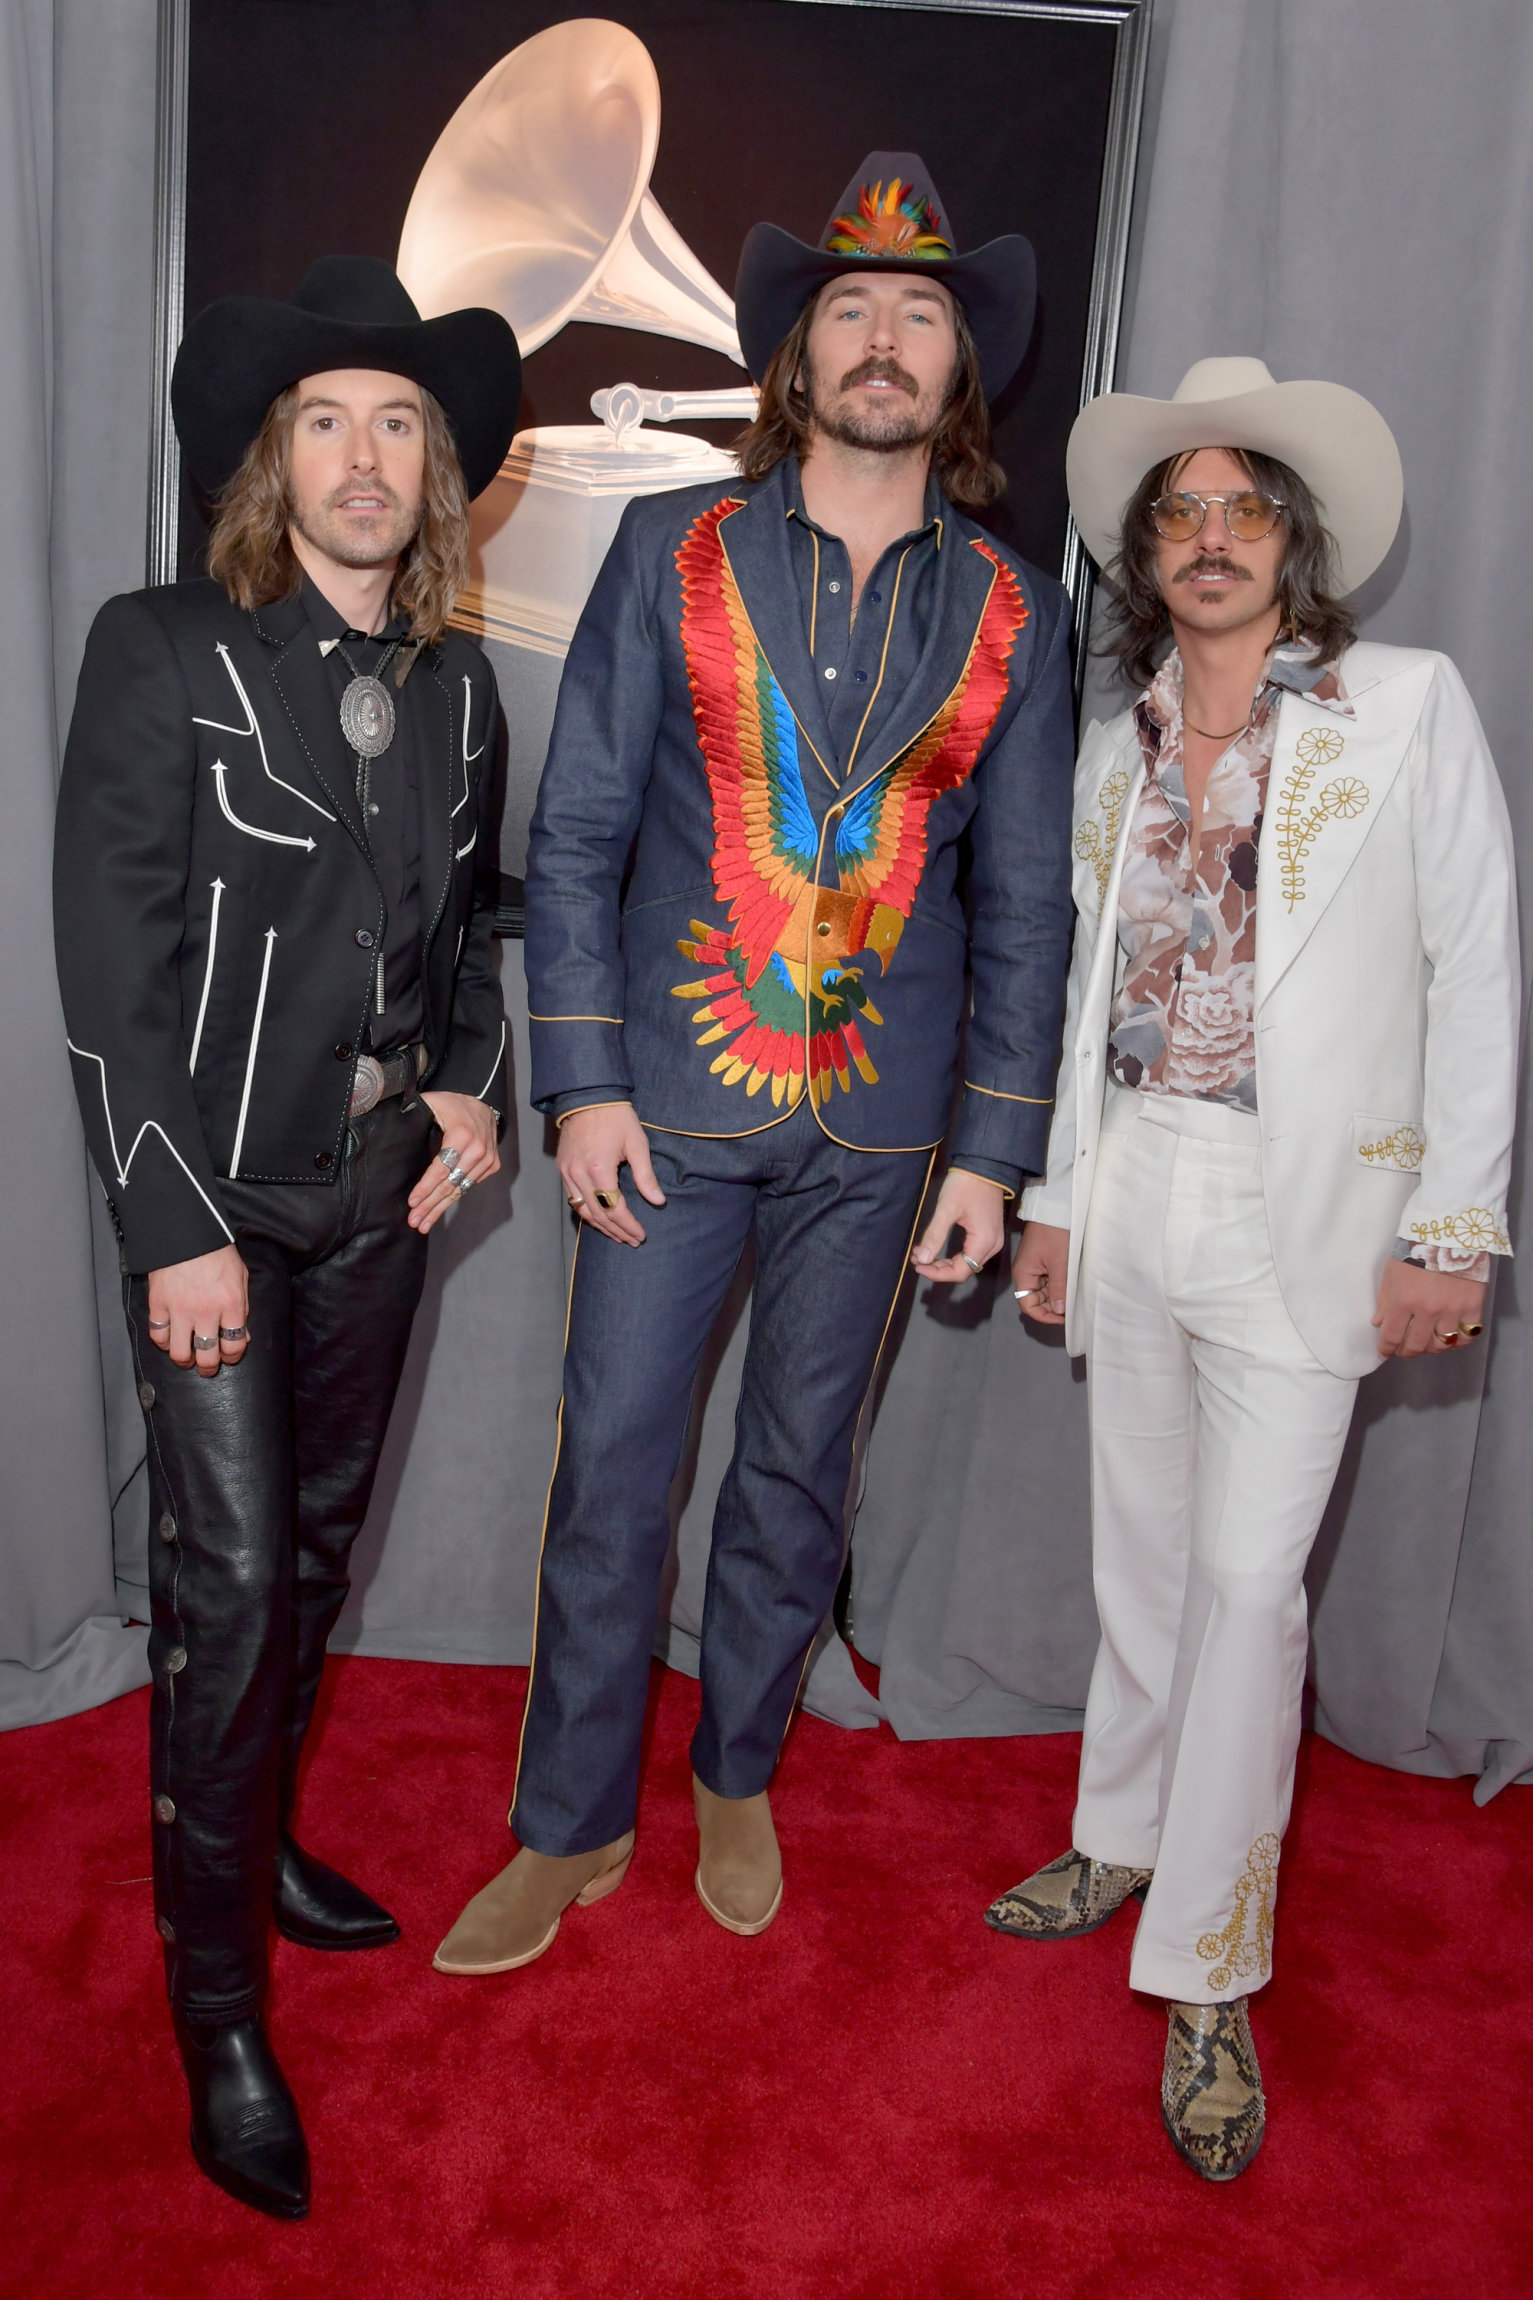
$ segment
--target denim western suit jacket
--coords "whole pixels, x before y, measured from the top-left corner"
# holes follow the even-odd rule
[[[805,1096],[831,1139],[863,1150],[932,1149],[948,1130],[961,1049],[966,1075],[952,1152],[1037,1172],[1043,1164],[1059,1052],[1070,937],[1072,733],[1067,604],[1062,590],[944,502],[936,607],[913,676],[876,687],[849,774],[836,772],[787,539],[788,492],[782,465],[765,479],[685,489],[637,500],[626,510],[571,644],[531,832],[525,920],[534,1102],[545,1108],[592,1086],[627,1092],[647,1127],[694,1136],[738,1137],[784,1121]]]

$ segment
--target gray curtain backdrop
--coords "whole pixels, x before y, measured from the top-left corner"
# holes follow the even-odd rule
[[[0,621],[0,782],[0,1074],[8,1083],[9,1119],[0,1146],[0,1725],[22,1724],[80,1709],[146,1681],[143,1631],[126,1628],[114,1574],[112,1500],[142,1449],[120,1333],[98,1324],[98,1284],[109,1302],[114,1272],[93,1234],[99,1193],[88,1176],[53,974],[49,876],[57,754],[86,630],[103,596],[142,582],[149,408],[155,9],[152,0],[8,0],[0,13],[0,495],[5,517],[5,599]]]
[[[1364,601],[1369,636],[1440,647],[1460,662],[1487,721],[1525,854],[1533,854],[1533,792],[1521,727],[1526,581],[1519,581],[1533,478],[1521,417],[1531,346],[1526,234],[1533,149],[1533,12],[1515,0],[1158,0],[1121,387],[1166,396],[1195,357],[1254,352],[1280,377],[1331,376],[1373,397],[1397,429],[1406,463],[1409,523]],[[4,432],[28,544],[6,646],[12,839],[6,849],[6,1030],[50,1094],[47,1171],[14,1140],[4,1206],[16,1272],[0,1315],[17,1523],[8,1527],[0,1717],[9,1723],[106,1699],[141,1672],[112,1608],[130,1602],[143,1516],[132,1487],[121,1500],[123,1578],[113,1587],[109,1506],[132,1462],[132,1409],[108,1316],[97,1352],[87,1193],[46,963],[41,882],[53,754],[54,666],[67,684],[91,604],[139,578],[144,403],[121,378],[147,378],[148,18],[146,0],[73,0],[71,26],[123,52],[109,116],[91,124],[87,174],[53,167],[36,123],[69,124],[69,41],[35,0],[6,52],[3,265],[24,325],[0,352],[0,389],[23,415]],[[808,1681],[808,1705],[848,1725],[887,1716],[903,1737],[1057,1731],[1077,1724],[1096,1633],[1089,1579],[1083,1382],[1056,1342],[1025,1333],[997,1272],[955,1294],[912,1288],[900,1308],[859,1473],[851,1605],[858,1649],[882,1665],[880,1712],[828,1638]],[[1502,1270],[1491,1350],[1370,1379],[1312,1572],[1316,1723],[1359,1755],[1415,1771],[1476,1774],[1481,1798],[1533,1767],[1533,1523],[1527,1332],[1515,1263]],[[526,1047],[519,946],[505,946],[505,979],[521,1085],[506,1171],[442,1232],[338,1647],[481,1663],[526,1660],[556,1401],[570,1239],[544,1123],[525,1105]],[[659,1643],[673,1663],[693,1669],[709,1516],[727,1451],[747,1310],[743,1280],[713,1342],[674,1499],[678,1532]],[[58,451],[69,402],[50,377],[70,340],[86,347],[77,364],[80,493]],[[57,318],[69,235],[45,224],[53,182],[90,277]],[[95,485],[111,515],[82,529],[69,515]],[[1088,709],[1099,716],[1121,703],[1097,676]],[[122,415],[115,457],[101,428]]]

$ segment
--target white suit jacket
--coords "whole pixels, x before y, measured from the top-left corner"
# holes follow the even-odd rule
[[[1397,1236],[1510,1252],[1505,1206],[1515,1109],[1520,993],[1512,837],[1501,789],[1474,707],[1455,665],[1439,654],[1360,642],[1340,664],[1353,723],[1290,692],[1281,699],[1259,852],[1255,992],[1256,1087],[1265,1197],[1277,1276],[1288,1309],[1312,1354],[1337,1375],[1360,1376],[1379,1364],[1373,1318],[1380,1278]],[[1071,1230],[1066,1339],[1072,1353],[1084,1350],[1077,1278],[1102,1116],[1110,1010],[1123,963],[1115,927],[1124,851],[1145,769],[1132,711],[1087,729],[1075,776],[1074,895],[1078,913],[1059,1084],[1045,1179],[1023,1193],[1023,1215]]]

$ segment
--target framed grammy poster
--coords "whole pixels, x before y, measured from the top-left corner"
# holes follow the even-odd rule
[[[1077,408],[1113,380],[1151,0],[626,0],[608,17],[570,17],[540,0],[161,0],[157,358],[148,580],[197,570],[204,523],[182,482],[168,410],[168,376],[185,315],[224,293],[287,295],[320,253],[366,253],[393,262],[424,315],[479,302],[503,311],[526,360],[518,434],[499,477],[475,507],[471,584],[455,618],[481,638],[499,676],[512,741],[502,868],[519,875],[564,652],[603,553],[629,498],[729,472],[729,445],[754,406],[735,331],[731,285],[746,230],[764,219],[815,242],[848,175],[870,150],[920,154],[960,245],[1021,231],[1037,251],[1038,319],[1025,363],[995,406],[995,451],[1009,478],[996,530],[1071,591],[1081,663],[1092,570],[1068,519],[1062,450]]]

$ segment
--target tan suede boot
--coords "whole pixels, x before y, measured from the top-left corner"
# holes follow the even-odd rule
[[[536,1960],[553,1944],[563,1912],[573,1903],[588,1907],[616,1889],[623,1881],[633,1852],[633,1831],[611,1844],[593,1852],[563,1857],[547,1856],[524,1847],[487,1886],[471,1899],[432,1959],[436,1970],[458,1976],[481,1976],[512,1970]]]
[[[699,1832],[699,1862],[695,1882],[699,1898],[714,1921],[739,1936],[755,1936],[765,1931],[778,1913],[783,1893],[782,1863],[766,1791],[745,1799],[725,1799],[711,1792],[694,1776],[694,1803]]]

